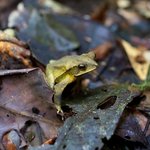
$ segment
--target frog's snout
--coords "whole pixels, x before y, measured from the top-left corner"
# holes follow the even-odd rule
[[[98,65],[96,61],[92,61],[94,62],[91,62],[91,66],[95,67],[95,69]]]

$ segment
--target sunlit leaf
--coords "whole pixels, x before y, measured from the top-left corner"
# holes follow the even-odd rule
[[[121,41],[127,54],[131,64],[134,70],[138,76],[141,80],[145,80],[147,77],[149,66],[150,65],[149,62],[146,61],[143,56],[141,51],[139,50],[135,47],[134,47],[126,41],[124,40]],[[143,60],[138,60],[138,58],[140,58]]]

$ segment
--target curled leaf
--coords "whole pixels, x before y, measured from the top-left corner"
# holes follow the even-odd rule
[[[140,50],[139,50],[135,47],[134,47],[126,41],[124,40],[121,41],[121,42],[127,54],[131,64],[135,72],[141,80],[145,80],[147,77],[149,66],[149,62],[148,62],[144,59]]]
[[[31,61],[29,59],[30,55],[30,51],[27,49],[27,45],[23,42],[18,40],[14,37],[12,37],[1,31],[0,32],[0,49],[1,59],[2,63],[1,64],[2,66],[5,61],[7,65],[8,63],[9,65],[10,58],[15,59],[13,60],[17,60],[21,62],[22,62],[23,65],[27,67],[31,67]],[[5,64],[4,68],[8,68]],[[9,68],[14,68],[11,66],[9,66]],[[3,68],[3,66],[0,67]],[[10,64],[11,65],[12,61]]]

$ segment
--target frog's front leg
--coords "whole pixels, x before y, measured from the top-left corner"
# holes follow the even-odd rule
[[[56,84],[54,87],[54,93],[55,91],[54,96],[54,103],[57,110],[57,114],[62,114],[63,116],[63,112],[61,106],[61,96],[63,91],[62,88],[61,90],[62,86],[61,84]],[[65,88],[65,87],[64,86],[64,88]]]
[[[62,82],[58,82],[55,86],[54,84],[54,93],[55,91],[54,98],[54,103],[57,110],[57,114],[59,114],[63,115],[63,111],[61,107],[61,97],[64,90],[67,85],[75,80],[75,77],[73,75],[67,74],[69,75],[65,75],[61,81]]]

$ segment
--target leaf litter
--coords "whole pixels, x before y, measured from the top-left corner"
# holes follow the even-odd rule
[[[140,91],[129,90],[128,87],[119,85],[115,86],[115,85],[112,86],[110,85],[96,90],[95,92],[91,93],[91,95],[83,96],[83,98],[78,97],[70,102],[68,101],[67,105],[71,107],[72,109],[78,114],[73,117],[67,119],[60,131],[57,139],[53,149],[63,149],[64,146],[66,150],[73,149],[71,150],[80,149],[100,149],[102,148],[104,143],[103,143],[102,139],[106,138],[110,139],[114,132],[118,121],[123,111],[127,104],[133,100],[133,98],[134,98],[140,95]],[[106,98],[108,105],[111,96],[114,101],[111,106],[105,108],[101,107]],[[78,104],[73,103],[74,101]]]
[[[27,129],[33,124],[37,124],[39,127],[39,129],[29,131],[32,133],[37,136],[35,136],[32,140],[34,141],[35,137],[41,139],[40,144],[49,139],[57,136],[57,130],[62,124],[62,123],[56,116],[56,111],[53,106],[52,101],[53,91],[49,89],[46,83],[45,82],[42,71],[41,71],[37,69],[26,69],[23,74],[21,69],[19,74],[19,72],[12,74],[12,70],[10,75],[10,73],[6,72],[4,76],[2,74],[1,77],[1,89],[0,93],[1,121],[0,136],[2,139],[2,135],[7,131],[11,129],[15,129],[25,135]],[[25,140],[28,141],[28,138]],[[36,135],[36,133],[40,133],[38,134]]]
[[[140,97],[141,92],[137,90],[142,88],[132,86],[132,88],[128,85],[108,85],[103,88],[97,88],[97,92],[91,91],[84,91],[85,95],[84,94],[80,97],[76,95],[71,102],[69,101],[63,102],[70,107],[75,114],[69,118],[64,123],[60,121],[56,115],[56,111],[53,106],[52,99],[53,91],[47,87],[43,77],[43,71],[36,69],[25,69],[21,70],[4,70],[0,72],[1,80],[1,92],[0,97],[2,96],[1,102],[2,120],[1,136],[2,142],[1,147],[4,147],[8,149],[14,149],[26,147],[28,149],[36,150],[55,149],[73,149],[78,147],[84,149],[96,149],[104,147],[104,139],[109,140],[113,136],[122,113],[126,106],[131,100],[135,101],[135,97]],[[37,59],[44,64],[52,57],[58,57],[68,54],[85,52],[88,48],[83,49],[83,47],[94,48],[96,47],[97,59],[103,59],[105,66],[96,70],[94,77],[90,78],[89,83],[93,85],[91,78],[96,82],[100,80],[102,74],[104,78],[113,81],[114,78],[120,81],[119,74],[122,79],[121,69],[129,65],[126,60],[119,62],[119,60],[123,60],[124,56],[117,45],[117,47],[109,43],[105,45],[105,42],[112,38],[112,32],[110,35],[109,30],[102,27],[97,28],[100,25],[92,21],[71,16],[59,16],[53,14],[53,16],[58,21],[66,23],[68,19],[72,28],[80,42],[81,46],[78,51],[66,50],[64,54],[57,55],[57,50],[46,54],[49,57],[45,59],[45,55],[41,60],[40,55],[35,56],[32,52],[32,57],[40,57]],[[127,136],[126,139],[134,142],[138,141],[145,144],[146,135],[142,132],[145,126],[145,133],[149,134],[146,132],[146,128],[148,129],[148,121],[147,116],[144,118],[140,112],[135,120],[129,113],[130,120],[133,124],[139,126],[133,136]],[[110,30],[116,31],[120,34],[112,24],[112,27],[110,23],[116,23],[119,19],[113,13],[112,9],[111,12],[116,18],[108,21],[107,18],[102,17],[107,26],[109,23]],[[5,69],[12,69],[28,68],[32,67],[28,65],[14,68],[15,64],[12,68],[12,62],[7,65],[3,64]],[[130,83],[133,81],[139,82],[139,79],[133,80],[131,76],[137,76],[133,73],[127,73],[126,81]],[[30,37],[26,41],[30,47],[31,52],[35,48],[37,42],[30,43]],[[124,138],[126,134],[130,132],[131,129],[123,128],[123,132],[121,131],[120,137]],[[18,65],[18,60],[24,64],[24,58],[13,56]],[[124,22],[118,25],[122,28],[126,27],[130,24],[123,20],[121,20]],[[16,45],[26,49],[30,48],[23,45]],[[41,47],[37,46],[36,48],[42,49],[45,45],[44,43]],[[104,41],[104,53],[101,47]],[[138,130],[142,136],[136,136]],[[140,111],[146,111],[145,106],[144,109],[140,108]],[[55,144],[53,145],[48,145],[49,141],[55,141],[49,144]],[[37,13],[43,20],[43,15]],[[10,55],[9,51],[5,51],[7,55]],[[130,122],[127,121],[127,126],[130,126]],[[137,61],[142,61],[140,56]],[[27,21],[31,17],[29,13]],[[89,34],[89,28],[93,31]],[[59,133],[57,128],[61,127]],[[24,39],[27,32],[24,32]],[[6,39],[1,42],[8,42]],[[12,44],[17,44],[10,41],[8,41]],[[24,23],[24,25],[28,25],[28,23]],[[122,125],[126,125],[125,121]],[[15,135],[16,139],[12,139]],[[105,11],[110,11],[107,8]],[[43,1],[44,4],[47,1]],[[78,30],[81,33],[77,33]],[[147,88],[149,82],[147,82]],[[131,137],[131,140],[127,138]],[[125,33],[127,36],[128,32]]]

